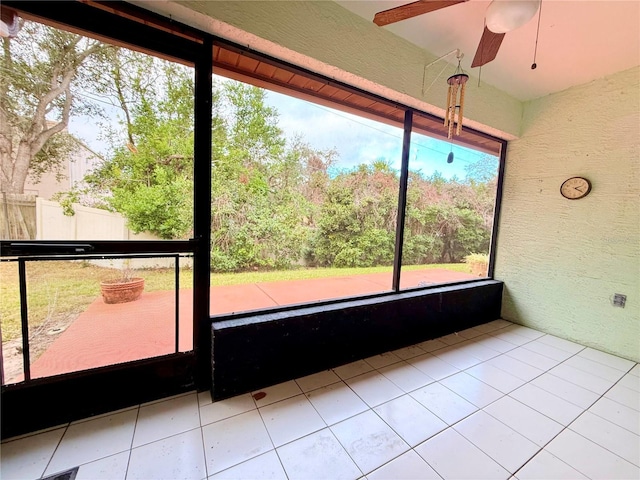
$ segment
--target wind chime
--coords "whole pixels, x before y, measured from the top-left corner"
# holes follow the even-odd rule
[[[462,130],[463,114],[465,91],[465,86],[470,76],[464,73],[460,65],[460,61],[458,61],[458,66],[454,74],[447,78],[448,90],[446,110],[444,122],[444,126],[448,128],[448,139],[452,139],[455,131],[455,135],[460,135]]]

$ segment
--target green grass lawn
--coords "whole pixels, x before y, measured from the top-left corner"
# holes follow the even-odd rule
[[[213,286],[246,284],[268,282],[311,279],[350,276],[365,274],[392,272],[393,268],[390,266],[383,266],[379,267],[357,268],[305,268],[277,271],[230,273],[219,274],[211,273],[211,285]],[[438,264],[403,266],[402,269],[406,271],[414,270],[433,269],[438,268],[461,272],[470,273],[470,270],[467,264],[462,263],[460,264]]]
[[[44,326],[48,328],[76,316],[87,308],[100,294],[99,282],[114,275],[113,270],[97,266],[84,261],[27,261],[27,285],[29,324],[32,330]],[[263,271],[236,273],[211,273],[211,286],[235,285],[360,275],[365,274],[391,272],[393,267],[351,268],[302,268],[279,271]],[[20,335],[20,310],[17,262],[0,262],[0,316],[3,342],[16,338]],[[158,269],[138,270],[135,275],[145,277],[145,291],[172,290],[174,286],[174,269]],[[441,268],[455,271],[471,273],[467,264],[433,264],[423,265],[403,266],[403,271]],[[180,276],[181,288],[192,288],[192,269],[182,269]]]

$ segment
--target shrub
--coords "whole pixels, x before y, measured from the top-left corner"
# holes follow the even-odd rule
[[[490,255],[486,254],[473,253],[465,256],[465,262],[470,266],[472,275],[478,276],[482,277],[487,275],[488,269],[489,256]]]
[[[473,253],[472,254],[466,255],[465,258],[465,263],[469,264],[474,263],[484,263],[488,264],[489,258],[489,254]]]

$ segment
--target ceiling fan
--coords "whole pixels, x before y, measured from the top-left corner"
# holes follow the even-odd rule
[[[472,68],[482,66],[494,60],[506,33],[527,23],[534,17],[540,6],[541,0],[492,0],[485,14],[485,23],[484,30],[471,65]],[[377,26],[384,26],[468,1],[469,0],[420,0],[379,12],[375,14],[373,21]]]

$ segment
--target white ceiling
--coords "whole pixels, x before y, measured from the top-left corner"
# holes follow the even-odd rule
[[[521,100],[533,99],[599,78],[640,64],[640,0],[579,0],[542,0],[540,31],[535,70],[531,69],[536,38],[537,16],[523,27],[506,34],[496,59],[482,68],[481,79]],[[384,28],[439,57],[457,48],[465,54],[461,67],[475,76],[480,75],[479,68],[469,69],[484,27],[484,13],[490,2],[486,0],[471,0],[466,2],[380,28]],[[412,1],[373,1],[363,0],[357,1],[337,0],[338,4],[370,21],[376,12]],[[455,63],[455,55],[448,58]]]

